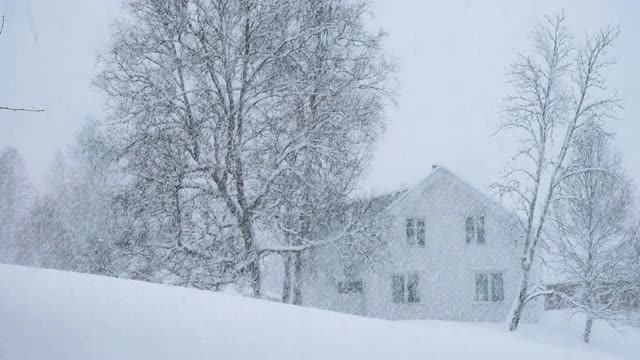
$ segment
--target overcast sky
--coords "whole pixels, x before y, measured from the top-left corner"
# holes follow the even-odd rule
[[[618,133],[615,143],[630,174],[640,185],[640,1],[480,1],[466,0],[438,1],[378,0],[373,3],[374,22],[388,33],[384,48],[398,61],[400,87],[398,106],[387,109],[388,129],[378,146],[365,188],[378,192],[417,182],[428,174],[434,162],[444,165],[484,190],[492,182],[513,151],[511,142],[505,137],[492,137],[498,121],[497,109],[508,90],[505,84],[505,72],[514,57],[513,52],[530,50],[528,38],[531,29],[547,13],[565,10],[569,25],[576,36],[582,36],[585,30],[595,30],[610,23],[618,24],[622,32],[614,52],[618,63],[610,72],[609,82],[624,99],[625,107],[613,128]],[[89,116],[99,118],[103,116],[103,97],[89,85],[97,71],[96,56],[107,44],[111,24],[122,13],[120,0],[0,0],[0,13],[6,17],[4,31],[0,38],[0,102],[1,106],[44,107],[45,113],[18,113],[0,112],[0,148],[14,145],[22,154],[36,183],[43,184],[55,152],[71,143],[84,120]]]

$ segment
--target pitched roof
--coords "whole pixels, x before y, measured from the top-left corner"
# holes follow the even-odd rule
[[[507,210],[499,203],[451,171],[443,166],[439,165],[433,167],[432,171],[426,178],[416,185],[412,187],[389,194],[380,197],[395,195],[393,200],[388,207],[393,207],[407,197],[419,191],[423,191],[439,184],[441,179],[446,179],[447,183],[457,186],[470,196],[487,207],[508,216],[514,216],[516,215]]]

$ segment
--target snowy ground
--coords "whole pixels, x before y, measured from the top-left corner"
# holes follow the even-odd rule
[[[389,322],[214,293],[125,280],[49,270],[4,265],[0,265],[0,359],[279,359],[413,359],[510,359],[527,360],[640,358],[640,334],[631,331],[620,336],[605,324],[597,324],[593,334],[593,345],[584,345],[579,342],[581,323],[576,319],[568,321],[562,312],[548,313],[540,324],[525,325],[520,332],[514,334],[506,332],[502,324],[476,324],[432,321]]]

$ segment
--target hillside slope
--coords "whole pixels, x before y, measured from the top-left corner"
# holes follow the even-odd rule
[[[394,322],[356,317],[342,314],[190,289],[66,272],[6,265],[0,265],[0,359],[278,359],[383,359],[406,358],[441,359],[546,359],[611,359],[616,358],[601,351],[563,347],[559,344],[551,345],[500,330],[477,325],[434,321],[412,322]]]

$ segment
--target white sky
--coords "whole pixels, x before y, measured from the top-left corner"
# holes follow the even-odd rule
[[[417,182],[429,173],[432,163],[441,163],[483,189],[492,182],[512,152],[513,143],[502,137],[491,137],[498,120],[497,109],[506,93],[505,72],[514,57],[514,51],[528,51],[530,44],[528,38],[531,28],[547,13],[565,9],[569,24],[576,36],[582,36],[585,29],[595,30],[609,23],[619,24],[622,32],[614,53],[619,63],[610,72],[610,83],[624,99],[625,108],[614,128],[618,133],[616,144],[630,173],[640,186],[640,69],[640,1],[618,1],[519,1],[442,1],[376,0],[374,4],[375,22],[390,34],[385,42],[386,51],[399,63],[399,105],[388,109],[389,128],[380,142],[365,190],[383,191]],[[105,48],[109,35],[109,26],[121,12],[120,0],[0,0],[0,14],[6,16],[5,29],[0,38],[0,103],[4,106],[44,107],[46,112],[37,114],[0,112],[0,148],[8,145],[15,146],[23,155],[36,182],[42,185],[55,152],[73,141],[86,116],[101,117],[103,113],[103,97],[89,85],[97,71],[96,58],[99,51]]]

